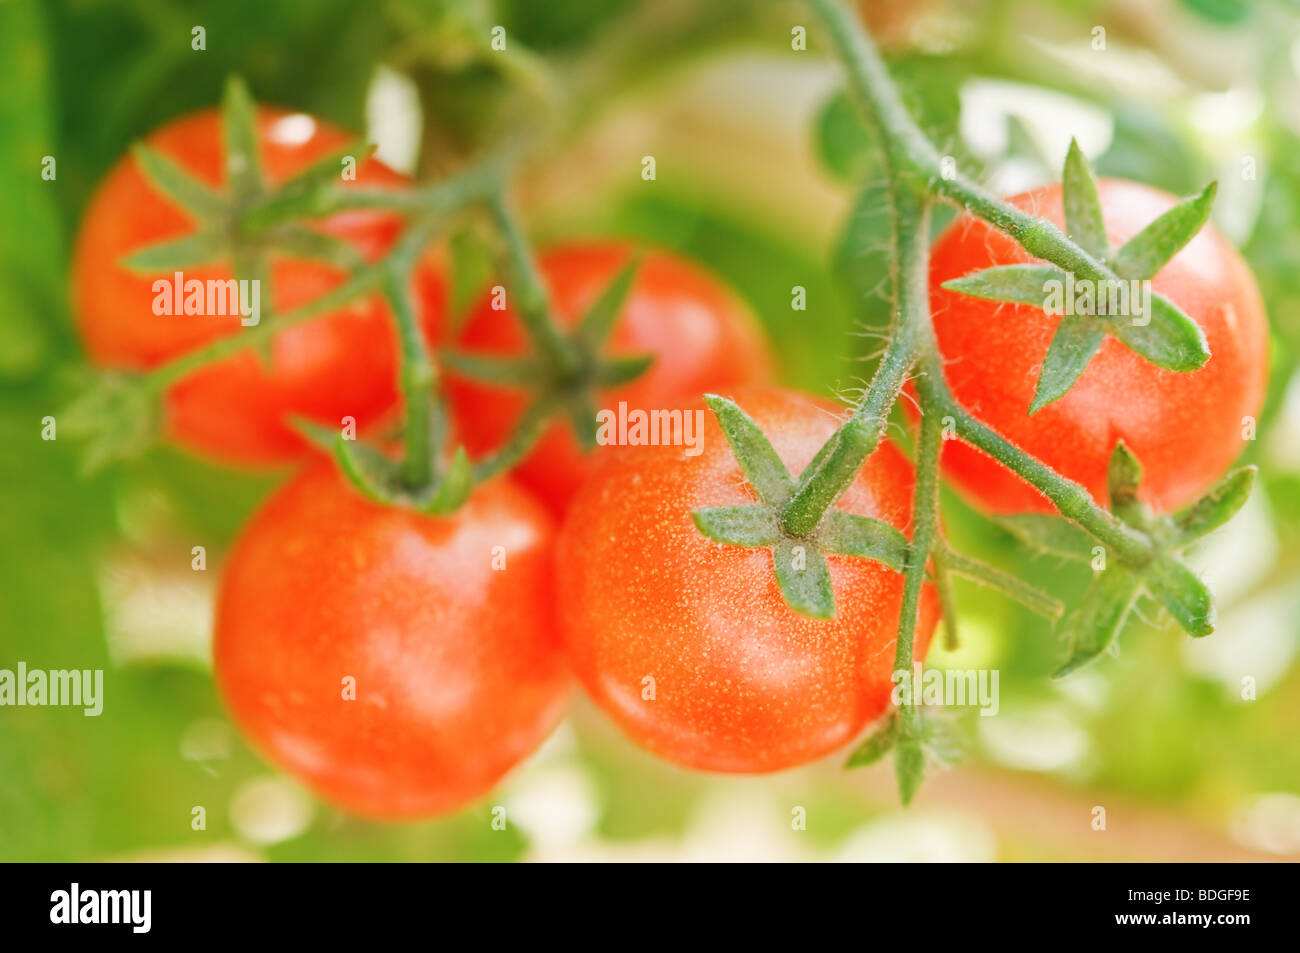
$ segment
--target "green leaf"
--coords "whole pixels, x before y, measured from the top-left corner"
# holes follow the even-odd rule
[[[1063,677],[1090,663],[1108,649],[1118,634],[1140,590],[1139,580],[1123,568],[1112,564],[1111,568],[1096,572],[1074,621],[1071,653],[1066,662],[1053,674],[1054,679]]]
[[[1149,279],[1155,276],[1200,230],[1208,221],[1217,189],[1217,183],[1211,182],[1200,195],[1183,201],[1161,215],[1123,245],[1116,253],[1113,260],[1116,272],[1125,279]]]
[[[592,375],[593,384],[600,388],[613,388],[633,380],[645,373],[655,362],[656,356],[652,354],[607,359],[599,363]]]
[[[203,231],[185,237],[150,245],[130,253],[121,260],[123,267],[139,275],[156,275],[196,265],[219,261],[229,256],[229,249],[224,237],[213,231]]]
[[[86,442],[79,465],[83,475],[93,474],[112,461],[137,456],[155,441],[162,428],[162,411],[158,397],[142,377],[120,372],[93,372],[88,384],[79,396],[56,416],[56,424],[65,434]]]
[[[306,418],[294,415],[290,417],[289,422],[291,426],[317,448],[333,456],[336,442],[341,434],[340,428],[326,427]]]
[[[141,142],[137,142],[131,146],[131,153],[145,177],[153,187],[184,209],[198,221],[208,221],[219,216],[227,205],[226,201],[220,193],[192,175],[168,156]]]
[[[444,366],[458,375],[505,386],[531,389],[540,386],[544,376],[541,367],[534,357],[507,357],[469,352],[443,351],[439,356]]]
[[[232,75],[227,81],[222,103],[222,124],[226,157],[227,179],[231,193],[239,200],[244,200],[262,191],[262,184],[258,144],[256,107],[248,88],[240,78]]]
[[[1116,442],[1108,462],[1108,494],[1113,508],[1118,509],[1132,502],[1136,497],[1142,474],[1141,464],[1122,439]]]
[[[1045,285],[1052,280],[1065,285],[1066,273],[1052,264],[1016,264],[994,266],[965,276],[947,281],[942,284],[942,288],[983,299],[1018,303],[1044,309],[1048,295]]]
[[[905,805],[910,803],[919,789],[924,776],[924,754],[921,742],[915,738],[908,737],[899,739],[894,754],[895,773],[901,801]]]
[[[1138,325],[1122,318],[1112,320],[1111,330],[1127,347],[1157,366],[1168,370],[1186,372],[1198,369],[1208,361],[1210,353],[1204,334],[1199,325],[1168,299],[1156,292],[1150,295],[1150,307],[1146,325]]]
[[[1044,514],[1015,514],[993,518],[995,522],[1029,547],[1054,555],[1082,562],[1090,562],[1094,544],[1088,535],[1063,518]]]
[[[864,767],[877,762],[893,749],[899,737],[899,720],[896,713],[891,713],[882,727],[870,735],[855,748],[845,764],[846,769]]]
[[[277,229],[270,244],[277,253],[326,263],[344,271],[352,271],[365,266],[365,260],[355,246],[341,239],[302,225],[290,224]]]
[[[1090,255],[1099,260],[1104,260],[1109,252],[1109,245],[1095,179],[1090,165],[1080,149],[1076,140],[1072,139],[1065,163],[1063,177],[1063,196],[1067,235]]]
[[[374,152],[374,147],[361,140],[355,141],[317,161],[291,178],[283,182],[272,191],[254,198],[242,212],[239,223],[245,233],[254,233],[289,222],[294,219],[319,217],[328,210],[329,200],[334,189],[342,184],[343,160],[348,157],[355,158],[359,165]]]
[[[1213,633],[1215,624],[1215,613],[1210,592],[1201,580],[1186,566],[1171,556],[1157,561],[1144,570],[1143,581],[1147,591],[1164,606],[1175,620],[1189,635],[1200,638]]]
[[[777,506],[785,502],[793,488],[793,479],[766,437],[756,423],[735,403],[718,395],[706,394],[704,399],[714,414],[735,455],[746,478],[764,502]]]
[[[430,498],[421,508],[423,512],[434,515],[441,515],[453,512],[466,502],[474,487],[474,479],[473,468],[464,447],[458,447],[445,473],[442,474]]]
[[[616,323],[642,262],[641,255],[635,255],[616,275],[603,290],[598,298],[578,322],[574,335],[590,348],[595,349],[607,339]]]
[[[818,530],[818,545],[825,551],[872,559],[896,571],[903,571],[909,551],[909,543],[902,533],[886,522],[832,508],[824,516]]]
[[[1029,410],[1031,415],[1066,394],[1083,372],[1105,338],[1107,327],[1105,323],[1089,316],[1070,315],[1063,318],[1056,331],[1043,364],[1033,401]]]
[[[834,601],[829,571],[821,554],[808,542],[785,538],[773,550],[774,571],[783,596],[790,608],[803,615],[820,619],[828,619],[834,617]]]
[[[1199,539],[1227,523],[1246,502],[1253,486],[1257,470],[1255,466],[1247,466],[1233,471],[1223,478],[1203,497],[1177,515],[1174,522],[1183,543]]]
[[[390,504],[400,501],[404,494],[400,464],[386,456],[375,448],[355,440],[346,440],[340,432],[334,441],[333,452],[341,472],[347,480],[365,496],[378,502]]]
[[[777,544],[783,536],[775,510],[766,504],[711,507],[699,508],[692,512],[692,518],[697,528],[706,536],[718,542],[744,546],[772,546]]]

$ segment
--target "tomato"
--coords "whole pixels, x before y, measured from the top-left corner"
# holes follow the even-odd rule
[[[402,818],[450,811],[482,795],[547,736],[562,713],[569,685],[553,614],[553,521],[540,504],[503,478],[481,485],[457,513],[439,518],[369,502],[343,483],[330,464],[311,466],[274,495],[244,530],[226,564],[218,598],[214,647],[216,682],[234,718],[259,749],[331,802],[368,817]]]
[[[562,527],[558,547],[560,617],[571,664],[591,696],[636,741],[667,759],[698,769],[731,772],[770,772],[812,761],[848,743],[888,706],[903,578],[877,562],[827,554],[837,611],[831,620],[816,620],[791,611],[778,588],[771,550],[721,544],[704,537],[692,523],[691,511],[697,507],[742,504],[755,500],[715,419],[706,411],[701,454],[689,457],[680,447],[646,446],[608,455],[576,497]],[[751,390],[733,398],[760,424],[791,473],[801,472],[836,427],[843,408],[789,391]],[[868,459],[837,507],[907,527],[913,479],[911,463],[886,441]],[[938,615],[936,595],[925,587],[915,657],[923,658]]]
[[[169,388],[164,409],[167,434],[190,449],[222,461],[252,465],[276,464],[300,456],[307,447],[285,419],[294,413],[335,428],[349,415],[363,428],[396,403],[397,340],[386,307],[379,298],[371,296],[274,335],[269,364],[251,350],[194,371]],[[140,275],[122,266],[123,257],[142,248],[195,232],[195,222],[149,183],[129,154],[108,173],[89,203],[77,237],[73,265],[73,299],[79,330],[91,360],[105,367],[148,370],[241,329],[240,314],[154,314],[154,281],[174,275]],[[345,146],[353,137],[306,115],[261,107],[257,125],[262,175],[273,186]],[[145,142],[212,187],[223,186],[225,163],[220,115],[207,109],[173,121],[152,133]],[[317,261],[276,256],[271,265],[272,299],[259,302],[264,317],[311,301],[340,284],[346,276],[339,268]],[[366,260],[375,260],[395,242],[402,220],[391,213],[359,211],[339,214],[313,226],[354,246]],[[414,277],[425,320],[432,328],[439,324],[443,282],[427,261]],[[354,185],[403,187],[408,180],[373,159],[359,165]],[[182,268],[185,281],[234,278],[229,261]]]
[[[620,401],[642,411],[682,409],[703,393],[766,381],[770,376],[770,357],[753,319],[740,302],[716,280],[674,255],[656,250],[645,255],[608,344],[609,354],[654,355],[654,365],[633,381],[602,393],[596,407],[617,412]],[[630,247],[611,243],[558,245],[539,256],[539,267],[549,287],[558,319],[571,324],[589,308],[634,253]],[[511,433],[528,401],[526,393],[449,375],[448,394],[471,455],[482,456],[499,447]],[[591,456],[583,452],[567,420],[556,420],[516,468],[515,477],[561,513],[593,467]],[[527,339],[513,310],[493,311],[489,297],[472,312],[458,336],[458,347],[470,353],[517,354],[527,350]]]
[[[1039,371],[1060,318],[1033,307],[985,301],[942,289],[940,283],[989,266],[1034,260],[1012,240],[981,221],[962,217],[941,236],[933,249],[930,296],[936,334],[951,389],[960,403],[1000,433],[1104,501],[1108,459],[1121,438],[1144,465],[1141,495],[1158,509],[1168,510],[1191,502],[1210,485],[1242,449],[1244,417],[1256,415],[1263,397],[1267,369],[1267,323],[1257,285],[1241,257],[1213,227],[1208,225],[1153,278],[1152,290],[1170,298],[1203,329],[1212,356],[1198,371],[1181,373],[1159,369],[1108,336],[1070,392],[1029,416]],[[944,469],[964,490],[995,512],[1051,511],[1051,504],[1028,483],[975,449],[953,440],[944,446]],[[1177,202],[1173,197],[1138,183],[1102,179],[1099,192],[1112,247],[1117,247]],[[1061,187],[1052,185],[1011,198],[1012,203],[1063,226]]]

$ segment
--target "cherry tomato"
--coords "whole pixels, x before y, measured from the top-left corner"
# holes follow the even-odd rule
[[[269,364],[251,350],[199,369],[179,380],[167,393],[165,426],[168,434],[186,447],[225,462],[254,465],[276,464],[302,455],[307,445],[285,420],[296,414],[336,428],[349,415],[363,428],[396,403],[396,338],[386,306],[371,296],[274,335]],[[89,203],[77,237],[73,266],[73,297],[79,329],[90,357],[98,365],[136,370],[151,369],[242,328],[239,313],[214,315],[154,314],[154,281],[175,275],[142,275],[124,268],[121,259],[141,248],[194,233],[195,223],[145,179],[134,157],[127,155],[108,173]],[[262,175],[273,186],[345,146],[353,137],[310,116],[261,107],[256,115]],[[226,178],[221,121],[216,110],[204,110],[173,121],[152,133],[145,141],[205,183],[221,188]],[[341,269],[318,261],[275,256],[270,271],[273,299],[259,302],[263,314],[286,311],[320,296],[346,279]],[[377,259],[400,234],[401,219],[389,213],[359,211],[339,214],[312,226],[353,245],[367,261]],[[441,319],[442,282],[432,265],[426,261],[414,276],[426,323],[435,328]],[[359,165],[354,185],[402,187],[408,180],[372,159]],[[233,278],[229,261],[182,268],[185,281]]]
[[[645,255],[608,344],[608,354],[654,355],[654,364],[636,380],[602,393],[597,408],[617,412],[619,403],[644,411],[682,409],[701,394],[768,380],[771,362],[755,322],[740,302],[714,279],[675,255],[657,251]],[[630,247],[606,242],[557,246],[540,255],[539,265],[560,320],[572,323],[589,308],[634,253]],[[448,393],[470,453],[479,457],[499,447],[512,431],[528,400],[526,393],[449,375]],[[567,421],[555,421],[516,468],[515,477],[561,513],[592,467],[592,455],[584,453]],[[516,354],[526,351],[528,342],[513,310],[493,311],[490,297],[472,312],[459,334],[459,347],[471,353]]]
[[[701,535],[691,520],[696,507],[743,504],[755,500],[715,419],[706,411],[701,454],[690,457],[680,447],[646,446],[608,455],[575,499],[560,532],[559,612],[571,663],[589,693],[632,739],[665,758],[698,769],[731,772],[770,772],[812,761],[847,744],[890,704],[895,639],[903,587],[903,577],[878,563],[841,555],[827,555],[837,612],[831,620],[818,620],[796,614],[784,601],[775,578],[771,550],[720,544]],[[843,409],[790,391],[750,390],[733,398],[758,422],[791,472],[800,473],[838,424]],[[871,455],[837,507],[907,527],[914,471],[894,445],[885,442]],[[938,615],[936,595],[926,586],[914,657],[923,658]]]
[[[1241,257],[1213,227],[1208,225],[1153,278],[1152,290],[1170,298],[1203,329],[1212,356],[1198,371],[1182,373],[1158,369],[1109,335],[1070,392],[1029,416],[1039,371],[1060,319],[1034,307],[985,301],[942,289],[940,283],[994,265],[1034,260],[1012,240],[980,221],[962,217],[941,236],[932,252],[931,299],[936,334],[953,394],[970,411],[1016,444],[1082,485],[1100,502],[1106,499],[1106,468],[1114,445],[1122,438],[1145,468],[1140,494],[1163,511],[1189,503],[1209,487],[1242,449],[1245,422],[1260,409],[1267,373],[1267,322],[1256,283]],[[1051,503],[1029,484],[977,450],[953,440],[944,446],[944,469],[965,490],[994,512],[1051,511]],[[1117,247],[1177,202],[1172,196],[1131,181],[1101,180],[1099,192],[1112,247]],[[1061,187],[1055,184],[1011,198],[1012,203],[1063,226]]]
[[[218,602],[214,651],[217,684],[234,718],[259,749],[326,799],[355,813],[384,819],[449,812],[485,793],[548,735],[561,715],[569,685],[552,611],[554,523],[541,505],[504,479],[482,484],[453,516],[433,517],[369,502],[343,483],[329,463],[311,466],[274,495],[242,532],[224,570]]]

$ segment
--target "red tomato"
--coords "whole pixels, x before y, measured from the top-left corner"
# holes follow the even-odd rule
[[[554,522],[537,502],[503,479],[484,484],[454,516],[432,517],[369,502],[343,483],[329,464],[310,467],[273,496],[245,529],[225,566],[217,609],[214,652],[217,683],[234,718],[258,748],[325,798],[355,813],[387,819],[449,812],[487,792],[508,770],[536,748],[560,718],[568,687],[552,610]],[[355,701],[345,698],[347,685],[355,684]]]
[[[768,380],[771,362],[755,322],[740,302],[713,278],[676,256],[658,250],[645,255],[609,342],[608,353],[624,355],[653,354],[656,362],[639,378],[602,394],[596,408],[617,411],[620,400],[630,409],[667,410],[689,406],[700,394]],[[571,324],[591,306],[633,253],[631,247],[607,243],[561,245],[541,254],[539,264],[560,319]],[[482,456],[498,448],[512,431],[528,399],[525,393],[453,376],[449,376],[448,393],[471,455]],[[592,468],[591,455],[584,454],[567,421],[555,421],[516,469],[516,478],[561,513]],[[527,339],[513,310],[493,311],[489,298],[470,315],[459,335],[459,346],[470,353],[517,354],[527,350]]]
[[[273,338],[271,367],[250,350],[204,367],[179,380],[166,395],[166,431],[179,442],[200,453],[227,462],[261,465],[283,462],[301,455],[306,445],[285,419],[294,413],[335,428],[349,415],[363,428],[396,403],[396,338],[386,306],[373,296],[281,332]],[[148,182],[129,154],[111,170],[89,203],[77,239],[73,265],[73,295],[78,324],[91,360],[103,366],[140,370],[153,368],[216,339],[242,331],[240,315],[155,315],[153,281],[174,275],[138,275],[123,267],[120,260],[143,247],[192,234],[196,224]],[[309,116],[260,107],[257,120],[263,176],[276,185],[349,143],[351,136]],[[205,110],[173,121],[152,133],[145,141],[209,185],[221,188],[225,179],[221,121],[216,110]],[[274,258],[271,266],[273,301],[261,300],[262,317],[307,303],[340,284],[346,276],[335,267],[311,260]],[[339,214],[313,227],[353,244],[367,260],[375,260],[391,246],[401,231],[401,219],[391,214],[363,211]],[[414,279],[431,328],[441,321],[441,280],[426,261]],[[355,185],[398,187],[409,180],[372,159],[359,166]],[[181,269],[186,281],[233,278],[228,261]]]
[[[667,759],[698,769],[733,772],[770,772],[812,761],[847,744],[888,706],[903,577],[878,563],[841,555],[827,555],[836,605],[835,618],[821,621],[797,614],[786,605],[775,580],[771,550],[719,544],[700,534],[690,515],[697,507],[742,504],[755,500],[713,415],[706,410],[701,454],[689,457],[680,447],[636,447],[607,457],[571,505],[559,539],[559,610],[572,665],[590,694],[634,740]],[[843,408],[789,391],[757,390],[739,393],[734,399],[758,422],[791,472],[800,473],[836,427]],[[881,444],[836,506],[905,528],[909,522],[913,467],[892,444]],[[938,617],[937,598],[927,585],[914,655],[923,658]]]
[[[942,289],[940,283],[989,266],[1034,260],[1012,240],[983,222],[963,217],[942,235],[934,248],[931,271],[931,301],[936,332],[951,389],[960,403],[1011,441],[1086,487],[1098,502],[1106,499],[1106,467],[1115,443],[1122,438],[1144,466],[1141,495],[1158,509],[1168,510],[1191,502],[1211,484],[1243,449],[1243,418],[1258,413],[1267,374],[1267,323],[1257,285],[1241,257],[1213,227],[1208,225],[1153,278],[1152,289],[1176,302],[1204,331],[1212,356],[1202,369],[1188,373],[1160,370],[1109,336],[1068,394],[1029,417],[1039,371],[1060,318],[1033,307],[985,301]],[[1037,490],[978,450],[954,441],[944,446],[944,467],[959,485],[995,512],[1051,511],[1051,505]],[[1138,183],[1103,179],[1098,189],[1112,246],[1116,248],[1177,202],[1173,197]],[[1012,203],[1063,226],[1061,187],[1055,184],[1011,198]]]

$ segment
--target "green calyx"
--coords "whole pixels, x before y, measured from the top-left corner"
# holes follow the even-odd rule
[[[713,394],[704,399],[715,415],[748,482],[758,497],[758,502],[746,505],[697,508],[691,514],[696,526],[705,536],[719,543],[771,549],[777,582],[790,608],[809,617],[828,620],[836,611],[825,555],[835,553],[875,560],[898,572],[904,568],[909,554],[909,541],[887,522],[833,508],[826,510],[810,532],[796,535],[788,531],[782,520],[783,509],[798,485],[756,423],[736,403]]]
[[[654,355],[608,356],[602,352],[614,328],[641,263],[636,256],[620,270],[570,332],[556,335],[548,344],[524,356],[504,356],[462,351],[444,351],[440,356],[444,365],[459,375],[498,386],[529,391],[533,396],[527,416],[541,419],[558,412],[564,415],[583,449],[593,449],[597,441],[597,402],[602,392],[636,379],[653,365]],[[521,303],[520,311],[542,311],[542,320],[549,330],[559,327],[549,314],[550,303],[543,298]],[[527,326],[529,317],[521,314]]]
[[[320,261],[350,272],[365,264],[353,245],[302,224],[301,219],[326,212],[326,200],[338,183],[344,159],[364,160],[373,149],[358,141],[319,161],[273,189],[268,186],[262,173],[257,141],[255,104],[245,84],[233,76],[227,83],[221,109],[227,186],[221,192],[195,177],[163,153],[139,142],[130,150],[140,169],[152,186],[178,206],[196,223],[193,234],[142,248],[124,257],[123,266],[149,276],[218,261],[230,262],[238,280],[257,280],[262,301],[271,301],[270,260],[274,254]],[[270,353],[262,347],[263,358]]]
[[[1119,248],[1110,247],[1093,171],[1076,142],[1072,141],[1064,168],[1062,190],[1067,234],[1094,262],[1090,274],[1073,275],[1052,264],[1021,264],[996,266],[945,282],[943,288],[980,298],[1055,310],[1063,315],[1042,366],[1035,396],[1028,412],[1032,414],[1068,393],[1109,334],[1159,368],[1181,372],[1197,370],[1210,358],[1202,329],[1174,303],[1145,284],[1195,236],[1208,220],[1216,191],[1216,184],[1165,212]]]
[[[1246,503],[1257,469],[1250,465],[1230,472],[1194,504],[1174,514],[1158,514],[1137,497],[1143,470],[1130,449],[1121,441],[1116,444],[1108,468],[1108,489],[1112,511],[1120,520],[1144,533],[1152,541],[1152,556],[1140,565],[1126,564],[1065,520],[1055,516],[1024,514],[999,518],[999,524],[1032,548],[1063,558],[1092,564],[1095,574],[1079,609],[1069,621],[1070,649],[1068,658],[1054,674],[1060,678],[1092,662],[1113,645],[1123,625],[1142,594],[1157,600],[1188,635],[1201,638],[1214,632],[1215,613],[1209,588],[1179,558],[1180,551],[1224,524]]]
[[[449,457],[441,452],[447,432],[445,419],[437,403],[429,399],[429,432],[427,446],[431,448],[431,471],[427,480],[417,485],[410,484],[405,461],[392,458],[377,448],[338,431],[298,418],[293,421],[294,427],[310,441],[333,458],[342,476],[365,497],[380,503],[408,508],[430,515],[444,515],[454,512],[467,500],[474,486],[473,470],[464,447],[458,447]]]

